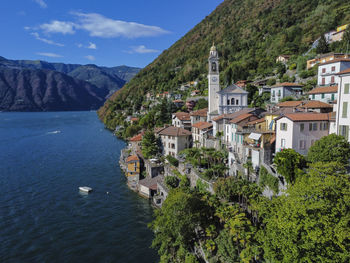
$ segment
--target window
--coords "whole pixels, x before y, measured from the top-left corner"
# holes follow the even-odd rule
[[[272,95],[272,97],[275,97],[275,90],[273,90]]]
[[[227,100],[227,105],[230,105],[230,100]]]
[[[322,73],[325,73],[326,72],[326,68],[322,68]]]
[[[322,100],[323,99],[325,98],[325,94],[323,92],[321,95]]]
[[[333,75],[331,78],[331,83],[335,83],[335,77]]]
[[[315,97],[315,94],[312,94],[312,98],[314,101]]]
[[[300,132],[304,131],[304,123],[301,123],[300,126]]]
[[[284,148],[286,143],[285,139],[281,139],[281,148]]]
[[[313,130],[316,131],[317,131],[317,125],[318,127],[317,123],[313,123]]]
[[[278,90],[278,97],[282,96],[281,95],[281,90]]]
[[[345,84],[344,87],[344,94],[349,94],[349,88],[350,84],[348,83],[349,84]]]
[[[304,150],[306,146],[306,141],[304,140],[300,140],[299,143],[299,149]]]
[[[342,118],[347,118],[347,112],[348,102],[343,102],[343,105]]]
[[[334,72],[335,70],[335,66],[332,66],[331,71]]]
[[[335,95],[333,93],[331,96],[331,100],[334,101],[335,99]]]
[[[236,103],[236,105],[239,105],[239,100],[237,98]]]
[[[322,85],[325,85],[325,78],[322,78]]]
[[[235,105],[235,99],[233,97],[231,100],[231,105]]]
[[[340,135],[346,137],[344,138],[348,140],[349,138],[349,126],[347,125],[340,125],[339,128],[339,133]]]
[[[280,123],[280,130],[287,131],[287,123]]]
[[[329,127],[328,123],[323,123],[323,130],[325,130],[329,129]]]
[[[309,123],[309,131],[312,131],[312,123]]]

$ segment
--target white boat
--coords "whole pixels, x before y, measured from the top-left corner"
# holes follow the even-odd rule
[[[79,190],[86,193],[90,193],[92,190],[92,188],[86,186],[83,186],[79,187]]]

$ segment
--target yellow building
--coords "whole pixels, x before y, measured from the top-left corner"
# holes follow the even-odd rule
[[[126,161],[127,165],[127,176],[131,176],[140,175],[141,169],[140,170],[141,166],[140,159],[137,155],[131,155],[133,156],[129,156]]]

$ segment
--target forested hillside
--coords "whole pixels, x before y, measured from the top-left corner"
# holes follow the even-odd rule
[[[132,108],[136,111],[141,106],[147,92],[157,93],[163,91],[175,90],[182,83],[198,79],[200,91],[206,89],[207,59],[210,46],[215,43],[220,54],[221,84],[225,84],[244,79],[251,79],[271,75],[276,65],[275,60],[278,55],[282,54],[299,55],[305,53],[310,47],[312,42],[323,33],[335,28],[350,21],[350,2],[335,0],[302,0],[298,1],[280,0],[226,0],[213,12],[149,65],[138,73],[124,88],[116,92],[99,112],[101,119],[107,122],[115,117],[115,110]]]

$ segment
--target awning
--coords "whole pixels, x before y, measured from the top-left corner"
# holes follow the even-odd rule
[[[261,136],[261,134],[255,133],[251,133],[248,138],[251,139],[255,140],[259,140]]]

